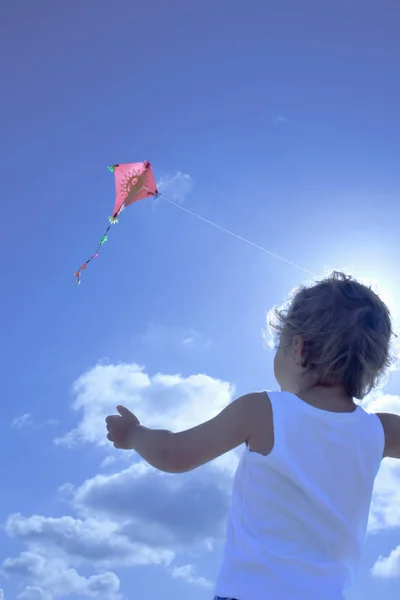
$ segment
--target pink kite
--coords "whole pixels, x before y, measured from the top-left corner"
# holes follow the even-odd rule
[[[115,174],[116,192],[116,196],[113,214],[109,219],[109,226],[101,239],[95,252],[74,274],[77,279],[77,284],[81,284],[81,277],[82,273],[93,259],[97,258],[99,249],[108,239],[108,233],[112,225],[117,224],[119,215],[126,207],[135,202],[145,198],[154,197],[158,197],[158,192],[156,183],[151,165],[148,161],[143,162],[124,164],[117,164],[107,168]]]

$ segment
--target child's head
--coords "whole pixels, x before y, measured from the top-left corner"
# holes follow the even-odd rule
[[[392,324],[389,310],[382,300],[371,289],[348,276],[335,271],[328,277],[310,287],[303,287],[296,291],[287,308],[275,312],[276,322],[271,325],[280,338],[274,364],[276,378],[282,390],[298,393],[304,389],[316,386],[333,387],[340,386],[348,397],[361,399],[376,386],[379,380],[390,364],[390,344],[392,336]]]

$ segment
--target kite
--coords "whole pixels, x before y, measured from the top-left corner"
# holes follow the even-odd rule
[[[121,212],[128,206],[142,199],[159,196],[157,186],[151,165],[148,161],[143,162],[124,164],[118,164],[108,167],[109,171],[113,172],[115,176],[116,194],[115,203],[113,213],[109,218],[109,224],[102,238],[99,240],[97,248],[93,255],[74,273],[78,286],[81,282],[81,278],[82,274],[92,260],[98,257],[99,250],[108,240],[108,235],[110,228],[118,223],[118,218]]]

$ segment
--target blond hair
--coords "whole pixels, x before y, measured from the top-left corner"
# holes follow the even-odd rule
[[[340,272],[335,271],[329,276],[311,286],[303,286],[296,291],[285,308],[278,308],[274,310],[275,320],[269,324],[282,342],[290,344],[295,334],[300,336],[304,346],[304,367],[309,371],[314,371],[319,385],[342,385],[349,396],[360,400],[378,385],[381,377],[391,364],[390,345],[393,334],[391,317],[389,309],[377,294],[369,287]]]

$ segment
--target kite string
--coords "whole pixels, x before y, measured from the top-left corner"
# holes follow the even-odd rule
[[[160,193],[157,197],[183,211],[201,221],[253,247],[273,257],[290,265],[295,268],[300,270],[315,278],[318,276],[316,274],[302,266],[293,262],[274,252],[242,236],[237,234],[198,214],[161,194]]]

